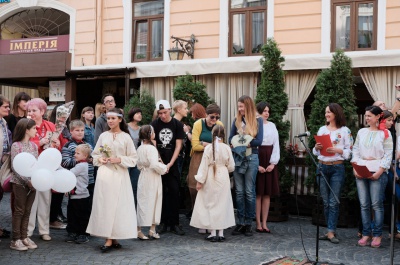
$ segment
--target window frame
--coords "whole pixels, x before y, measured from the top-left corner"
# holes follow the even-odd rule
[[[161,49],[161,56],[158,58],[151,58],[152,30],[152,26],[154,21],[161,21],[162,23],[161,34],[162,32],[162,39],[163,41],[164,35],[164,18],[165,14],[153,15],[146,16],[134,17],[135,12],[134,7],[135,9],[135,3],[146,2],[148,0],[133,0],[132,3],[132,45],[131,62],[135,62],[158,61],[162,61],[164,54],[164,48]],[[138,30],[137,24],[142,23],[147,22],[148,29],[147,34],[147,45],[146,54],[145,58],[141,59],[136,59],[137,34],[137,28]],[[165,44],[162,42],[161,45],[162,46]]]
[[[262,54],[260,49],[260,53],[251,53],[252,47],[252,42],[251,44],[252,38],[252,13],[259,13],[264,12],[264,33],[265,39],[263,43],[264,44],[266,43],[267,35],[267,19],[268,1],[265,6],[261,6],[241,8],[231,8],[231,0],[229,2],[229,35],[228,39],[229,43],[228,47],[229,51],[228,53],[229,57],[253,56],[258,56]],[[234,15],[238,15],[239,14],[245,14],[246,19],[245,26],[245,44],[244,49],[245,47],[245,53],[241,54],[233,54],[233,19]]]
[[[336,45],[336,6],[346,5],[350,5],[350,49],[344,49],[344,51],[364,51],[377,50],[377,39],[378,31],[377,33],[378,15],[378,0],[331,0],[331,52],[335,52],[337,50]],[[367,4],[369,3],[373,3],[373,41],[371,48],[357,48],[358,40],[358,36],[357,32],[358,26],[358,8],[360,4]]]

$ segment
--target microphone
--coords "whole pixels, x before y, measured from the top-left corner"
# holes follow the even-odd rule
[[[309,137],[310,136],[310,132],[308,131],[304,132],[306,133],[302,133],[295,136],[296,137],[298,138],[303,137]]]

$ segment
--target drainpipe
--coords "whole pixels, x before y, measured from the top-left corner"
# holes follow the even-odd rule
[[[102,28],[103,20],[102,22],[103,10],[103,5],[102,0],[95,0],[96,2],[96,50],[95,65],[101,64],[102,62]]]

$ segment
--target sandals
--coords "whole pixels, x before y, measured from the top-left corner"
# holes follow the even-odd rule
[[[149,230],[148,238],[149,237],[151,239],[160,239],[160,235],[152,230]]]
[[[358,245],[363,247],[369,245],[370,245],[370,238],[371,240],[370,236],[364,236],[358,241]],[[380,244],[379,245],[380,247]]]
[[[138,239],[143,240],[147,240],[150,239],[146,236],[140,231],[138,231],[137,236]]]
[[[381,246],[381,242],[382,236],[378,236],[380,237],[373,237],[373,239],[371,243],[371,247],[375,248],[379,248]]]
[[[261,233],[271,233],[270,229],[268,229],[260,228],[262,229],[258,228],[257,227],[256,232]]]

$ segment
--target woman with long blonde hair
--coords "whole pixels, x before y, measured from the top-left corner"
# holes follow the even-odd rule
[[[239,98],[237,103],[238,111],[235,120],[233,121],[229,139],[229,143],[233,145],[233,150],[236,166],[233,174],[235,182],[236,196],[236,202],[238,222],[235,228],[232,232],[232,235],[244,234],[247,236],[252,236],[252,222],[255,217],[255,201],[256,197],[255,190],[255,183],[259,165],[258,148],[261,144],[263,139],[263,122],[262,118],[257,118],[255,105],[252,99],[248,96],[244,95]],[[237,133],[240,137],[239,142],[249,139],[245,137],[250,137],[253,139],[249,143],[241,146],[235,146],[232,141],[232,139]]]

